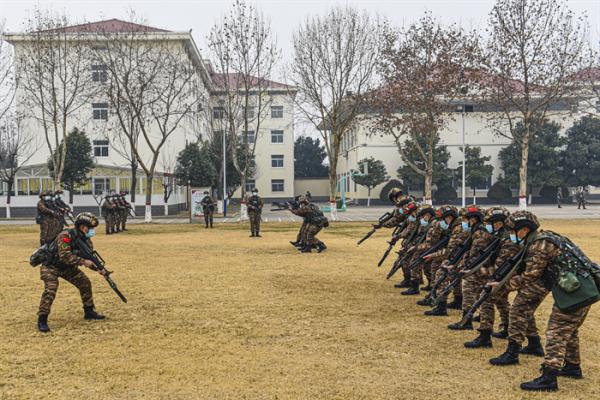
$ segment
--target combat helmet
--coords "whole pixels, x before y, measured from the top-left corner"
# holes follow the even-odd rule
[[[528,227],[532,232],[538,229],[540,225],[537,217],[532,213],[528,211],[522,211],[517,211],[510,215],[509,220],[510,218],[510,223],[515,231],[517,231],[524,227]]]
[[[99,222],[97,218],[93,213],[87,212],[82,212],[76,216],[74,223],[75,227],[79,228],[77,227],[84,225],[88,227],[89,228],[94,228],[98,226]]]
[[[435,215],[439,217],[437,218],[442,218],[442,219],[448,216],[452,216],[454,218],[453,219],[458,217],[458,210],[455,206],[449,205],[444,205],[439,207]]]
[[[431,205],[427,204],[423,204],[419,209],[417,216],[419,218],[425,215],[425,214],[429,214],[433,217],[437,216],[436,215],[436,211]]]
[[[418,205],[416,202],[412,201],[408,203],[403,207],[403,214],[405,215],[409,215],[414,212],[418,210]]]
[[[490,208],[486,211],[484,221],[494,224],[492,223],[499,221],[505,222],[510,215],[510,212],[504,207],[497,206]]]
[[[465,216],[468,218],[475,217],[479,218],[480,222],[484,220],[484,210],[480,207],[477,205],[470,205],[465,208]]]
[[[389,200],[394,203],[398,197],[402,196],[403,194],[402,190],[396,186],[389,191],[388,196]]]
[[[309,203],[308,198],[304,195],[300,195],[299,197],[298,195],[297,202],[300,204],[307,204]]]

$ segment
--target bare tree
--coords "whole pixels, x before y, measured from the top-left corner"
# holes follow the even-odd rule
[[[434,153],[442,131],[454,117],[458,100],[464,96],[463,89],[467,86],[468,81],[476,78],[475,66],[480,57],[477,34],[470,32],[466,32],[457,25],[443,26],[428,12],[419,21],[400,31],[388,31],[384,36],[384,48],[378,70],[382,79],[382,87],[367,96],[372,110],[376,110],[375,114],[367,114],[372,126],[377,130],[394,137],[402,160],[417,174],[423,177],[425,201],[431,204],[435,162]]]
[[[76,29],[70,29],[70,21],[65,14],[60,15],[37,9],[32,18],[26,22],[26,35],[8,35],[8,41],[19,45],[16,61],[20,95],[18,100],[20,108],[25,111],[28,122],[27,129],[35,129],[28,121],[41,126],[49,152],[53,158],[55,187],[62,188],[61,177],[63,173],[67,146],[62,146],[62,151],[57,151],[61,142],[65,141],[71,128],[84,126],[91,117],[91,110],[86,110],[97,93],[97,87],[92,80],[89,43],[84,39],[84,34]]]
[[[176,161],[176,157],[171,153],[167,152],[163,152],[161,155],[162,160],[161,161],[163,172],[162,180],[161,184],[163,189],[164,213],[165,216],[169,215],[169,206],[168,202],[175,188],[176,182],[176,178],[174,173],[175,169]]]
[[[493,122],[499,134],[511,138],[521,147],[521,155],[519,177],[519,204],[522,209],[527,208],[527,168],[530,142],[533,134],[532,127],[541,125],[554,104],[569,103],[571,95],[575,95],[576,86],[571,77],[586,64],[586,24],[569,10],[564,0],[498,0],[490,13],[489,32],[485,62],[487,69],[491,74],[490,83],[487,87],[486,94],[500,110]],[[519,123],[523,125],[523,129],[516,128]]]
[[[263,122],[270,114],[270,106],[272,102],[270,91],[272,84],[270,78],[280,57],[280,52],[270,26],[270,22],[255,8],[242,0],[236,0],[230,12],[214,25],[208,37],[208,44],[211,54],[215,71],[213,78],[215,80],[217,100],[214,118],[218,120],[215,126],[217,130],[226,132],[234,167],[241,177],[242,219],[247,215],[244,202],[246,181],[254,167],[254,157],[257,143],[261,135]]]
[[[16,91],[16,81],[14,71],[14,53],[12,49],[4,39],[5,31],[5,22],[0,19],[0,119],[2,119],[6,113],[8,113],[12,106]]]
[[[11,213],[10,209],[11,203],[11,195],[15,186],[15,177],[22,166],[29,161],[37,149],[36,137],[28,130],[23,129],[21,125],[21,118],[17,117],[13,112],[6,112],[0,118],[0,182],[4,182],[7,184],[6,199],[6,217],[11,219]]]
[[[332,219],[336,219],[337,171],[338,158],[343,137],[352,129],[363,106],[362,96],[374,87],[375,67],[380,55],[380,40],[385,25],[365,13],[347,6],[337,6],[324,16],[314,16],[307,18],[293,35],[294,56],[289,73],[289,78],[298,91],[295,101],[301,115],[321,131],[329,160],[329,174],[331,215]]]
[[[172,38],[138,23],[132,22],[119,31],[109,30],[100,33],[102,44],[94,54],[108,71],[106,93],[110,101],[111,113],[116,119],[119,134],[126,138],[139,166],[143,170],[146,177],[145,222],[152,222],[151,208],[153,183],[160,154],[168,140],[185,122],[189,115],[196,110],[200,92],[198,68],[188,56],[191,51],[179,36]]]

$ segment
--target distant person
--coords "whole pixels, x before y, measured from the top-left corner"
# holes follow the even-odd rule
[[[562,187],[559,186],[557,189],[556,197],[557,201],[557,204],[558,208],[562,208],[562,198],[563,200],[562,193]]]
[[[306,199],[310,202],[312,201],[312,197],[311,192],[307,190],[306,194],[305,195]]]
[[[577,193],[576,197],[578,202],[578,209],[581,209],[582,206],[585,211],[586,207],[586,190],[584,187],[580,187],[580,188]]]
[[[215,202],[211,196],[210,196],[208,191],[204,191],[204,196],[201,202],[205,223],[205,228],[209,228],[209,224],[211,229],[213,228],[213,217],[215,209]]]
[[[261,237],[260,232],[260,228],[261,216],[264,203],[262,199],[258,194],[258,189],[254,188],[252,190],[252,195],[248,197],[246,201],[247,205],[247,209],[250,222],[250,227],[251,233],[250,237]]]

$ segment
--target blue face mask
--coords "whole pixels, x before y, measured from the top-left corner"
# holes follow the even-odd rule
[[[447,230],[449,227],[448,223],[444,220],[443,219],[440,223],[440,226],[443,230]]]
[[[90,228],[86,234],[87,239],[88,238],[92,238],[95,234],[95,230],[92,228]]]
[[[413,222],[417,221],[416,220],[416,217],[415,217],[411,215],[412,216],[408,216],[408,221]]]
[[[489,224],[486,224],[485,228],[491,235],[494,231],[493,225]]]
[[[422,218],[421,217],[420,222],[421,226],[426,227],[429,223],[429,222]]]
[[[462,221],[461,224],[463,230],[468,232],[471,229],[468,222],[464,221]]]
[[[52,199],[51,198],[50,196],[45,196],[44,199],[48,201]]]

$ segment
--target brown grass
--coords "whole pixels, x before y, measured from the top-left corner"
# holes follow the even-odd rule
[[[519,382],[536,376],[540,358],[523,357],[520,366],[501,368],[489,366],[487,359],[504,351],[506,341],[495,341],[493,350],[467,351],[461,344],[476,335],[472,332],[449,332],[444,326],[458,319],[456,312],[450,317],[436,319],[424,317],[415,300],[403,298],[384,277],[387,269],[374,266],[385,247],[387,235],[378,234],[357,249],[356,241],[367,229],[367,224],[336,224],[321,235],[331,249],[323,254],[299,254],[286,242],[295,236],[295,224],[266,224],[262,240],[249,239],[247,230],[241,225],[220,226],[210,231],[186,225],[132,226],[129,233],[108,237],[101,234],[94,242],[115,273],[113,277],[131,301],[123,305],[99,276],[87,271],[93,283],[97,308],[109,318],[100,322],[83,322],[80,303],[75,288],[62,281],[50,320],[51,334],[43,335],[35,330],[35,316],[42,287],[38,271],[25,262],[37,243],[36,227],[0,227],[0,399],[225,399],[347,399],[433,399],[537,399],[551,396],[523,394],[518,387]],[[600,327],[600,314],[593,308],[581,333],[584,381],[560,380],[561,391],[553,399],[600,398],[600,345],[597,332]],[[598,221],[544,221],[544,226],[569,235],[594,259],[600,260]],[[537,315],[543,333],[551,300],[547,298]]]

